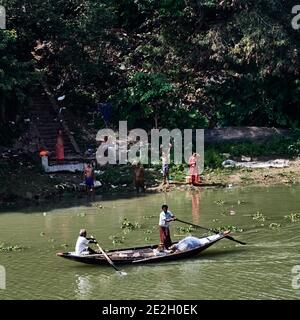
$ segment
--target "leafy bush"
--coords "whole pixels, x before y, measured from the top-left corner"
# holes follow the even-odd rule
[[[216,149],[218,148],[211,147],[213,148],[206,149],[205,152],[205,158],[204,160],[206,169],[207,168],[217,168],[222,166],[222,163],[225,159],[225,157],[221,155],[221,153]]]

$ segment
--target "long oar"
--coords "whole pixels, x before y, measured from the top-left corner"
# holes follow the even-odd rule
[[[193,224],[189,222],[184,221],[177,218],[176,217],[176,221],[178,221],[192,226],[196,228],[199,228],[212,232],[216,234],[219,234],[220,232],[216,230],[208,228],[203,227],[198,225]],[[226,236],[227,239],[231,240],[243,245],[246,245],[246,243],[241,241],[237,240],[230,236]]]
[[[112,261],[106,253],[101,247],[98,243],[98,242],[96,243],[99,249],[103,255],[112,267],[121,275],[127,275],[127,273],[119,270]],[[92,235],[91,238],[95,239]]]

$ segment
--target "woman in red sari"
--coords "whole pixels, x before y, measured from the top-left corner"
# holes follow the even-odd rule
[[[57,140],[55,148],[56,150],[56,159],[59,160],[64,160],[64,144],[63,133],[61,129],[60,128],[57,132]]]
[[[200,183],[200,179],[197,162],[199,160],[199,156],[197,153],[193,153],[189,160],[189,172],[191,180],[189,181],[193,184],[197,184]]]

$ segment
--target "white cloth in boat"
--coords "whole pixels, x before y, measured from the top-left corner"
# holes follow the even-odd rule
[[[75,249],[75,253],[76,255],[87,254],[88,252],[88,248],[89,240],[82,236],[79,236],[76,243]]]
[[[155,256],[163,256],[167,254],[167,252],[158,250],[159,249],[153,249],[153,252]]]
[[[220,236],[217,234],[204,238],[199,238],[191,236],[189,236],[181,240],[175,245],[177,250],[182,251],[193,249],[197,247],[202,246],[210,242],[211,241],[215,240]]]

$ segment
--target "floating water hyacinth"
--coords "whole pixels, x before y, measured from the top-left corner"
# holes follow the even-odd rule
[[[222,232],[228,230],[232,232],[242,232],[245,230],[241,228],[240,228],[237,226],[232,225],[228,225],[226,226],[222,226],[215,229],[218,230],[220,232]]]
[[[184,234],[189,234],[196,229],[192,227],[193,226],[185,227],[177,226],[176,229],[179,233]]]
[[[274,229],[278,229],[282,226],[280,224],[276,223],[271,223],[269,226],[269,228]]]
[[[256,214],[252,215],[252,219],[255,220],[262,222],[263,222],[267,219],[266,218],[263,214],[258,211]]]
[[[110,234],[109,239],[112,240],[113,245],[120,244],[124,243],[125,238],[124,236],[116,235],[111,235]]]
[[[296,222],[300,221],[300,214],[298,213],[292,213],[288,215],[283,216],[285,217],[284,218],[289,220],[294,223],[295,222]]]
[[[218,201],[214,201],[214,203],[220,206],[224,205],[225,203],[225,201],[221,200],[216,200]]]
[[[132,223],[128,220],[126,219],[128,218],[124,218],[122,222],[121,227],[122,229],[133,230],[139,228],[141,228],[141,225],[137,222]]]
[[[82,212],[78,214],[76,215],[80,217],[85,217],[86,215],[86,213]]]
[[[22,251],[26,248],[25,247],[17,245],[13,245],[7,246],[3,243],[0,243],[0,252],[7,252]]]

